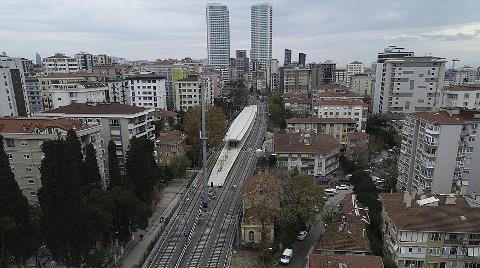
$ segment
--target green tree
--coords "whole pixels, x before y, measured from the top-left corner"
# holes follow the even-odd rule
[[[45,156],[40,169],[42,186],[38,194],[40,203],[42,210],[41,230],[46,240],[46,244],[54,259],[68,266],[79,266],[89,254],[94,244],[94,239],[87,214],[87,210],[83,193],[81,189],[81,184],[83,173],[78,169],[80,160],[71,149],[71,143],[64,140],[51,140],[43,143],[42,150]]]
[[[170,161],[170,165],[173,175],[174,178],[184,178],[186,175],[186,171],[189,166],[190,166],[190,162],[188,158],[187,157],[182,155],[183,156],[177,156],[171,159]]]
[[[86,194],[95,188],[101,189],[103,186],[102,179],[100,174],[96,154],[95,147],[91,143],[86,146],[85,165],[85,180],[83,184],[86,188]]]
[[[65,141],[66,141],[69,150],[72,156],[77,159],[81,161],[77,162],[80,163],[83,158],[82,150],[82,146],[78,137],[75,131],[76,130],[70,129],[67,133]]]
[[[158,168],[157,168],[154,156],[154,146],[152,141],[143,137],[139,138],[133,137],[130,141],[129,148],[127,154],[127,159],[125,164],[126,170],[126,174],[130,182],[132,183],[134,191],[136,197],[147,205],[151,205],[153,198],[153,192],[156,181]]]
[[[159,134],[164,131],[165,125],[165,123],[163,119],[159,119],[159,120],[152,121],[152,123],[155,127],[154,131],[153,132],[156,138]]]
[[[0,266],[5,268],[8,255],[13,255],[21,260],[26,257],[32,252],[36,245],[34,238],[33,230],[29,220],[30,214],[30,208],[26,199],[23,195],[15,179],[14,173],[12,172],[8,158],[4,148],[3,137],[0,135],[0,220]]]
[[[113,140],[110,140],[108,146],[108,160],[109,182],[109,188],[112,188],[116,186],[120,186],[124,185],[124,182],[121,174],[117,156],[116,151],[116,145]]]
[[[399,267],[397,265],[392,259],[384,257],[383,259],[384,267],[387,268],[395,268]]]

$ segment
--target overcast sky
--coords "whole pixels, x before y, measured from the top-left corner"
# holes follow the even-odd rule
[[[480,65],[480,0],[474,0],[310,0],[273,0],[273,56],[283,63],[283,49],[288,48],[293,49],[293,60],[297,60],[299,51],[307,54],[307,62],[317,62],[331,59],[342,65],[355,60],[361,60],[368,66],[375,60],[376,54],[388,45],[399,45],[415,51],[417,55],[431,54],[449,59],[460,58],[460,64]],[[71,55],[81,51],[103,53],[132,60],[191,56],[198,59],[206,57],[205,4],[211,1],[197,0],[0,0],[0,50],[11,56],[34,58],[35,52],[39,52],[42,57],[51,55],[55,52],[62,52]],[[248,0],[221,1],[229,6],[230,16],[232,57],[236,49],[250,49],[250,5],[261,2]]]

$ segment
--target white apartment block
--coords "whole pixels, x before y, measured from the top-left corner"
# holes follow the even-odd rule
[[[130,95],[131,105],[136,106],[149,108],[162,109],[167,109],[166,82],[166,78],[162,76],[153,74],[137,74],[131,76],[129,75],[125,77],[126,82],[126,86],[130,87],[129,91]]]
[[[368,74],[362,73],[360,74],[352,75],[350,78],[350,91],[359,94],[363,96],[372,96],[373,94],[373,90],[375,82],[374,81],[374,77]]]
[[[101,127],[83,124],[77,120],[62,119],[42,118],[35,117],[33,118],[4,118],[0,119],[0,135],[4,136],[5,149],[17,182],[22,192],[26,197],[30,204],[38,203],[37,195],[38,191],[41,187],[40,171],[41,163],[44,154],[41,149],[43,142],[60,138],[65,138],[68,130],[74,129],[81,143],[83,149],[87,144],[92,143],[97,153],[97,159],[101,176],[105,178],[105,151],[100,147],[104,142],[101,135]]]
[[[50,91],[55,88],[62,86],[76,86],[76,84],[82,82],[86,82],[87,78],[75,72],[76,73],[53,73],[47,74],[43,76],[38,77],[40,84],[44,110],[53,109],[53,100]]]
[[[325,99],[323,100],[318,100],[313,103],[312,111],[313,115],[322,118],[348,118],[354,120],[356,125],[356,129],[363,132],[365,131],[367,118],[368,106],[363,102],[359,100],[351,99]]]
[[[205,99],[207,105],[213,105],[214,101],[214,96],[212,80],[198,75],[190,75],[189,77],[174,82],[175,104],[175,110],[180,111],[185,111],[196,106],[201,106],[201,92],[202,88],[206,88],[206,94]]]
[[[399,268],[425,267],[466,268],[476,268],[480,266],[480,200],[474,196],[467,196],[410,194],[406,193],[384,193],[379,196],[383,204],[382,219],[382,229],[384,240],[384,255],[395,262]]]
[[[477,164],[480,159],[480,152],[479,148],[480,139],[476,139],[477,128],[480,121],[480,113],[472,110],[443,110],[436,112],[419,112],[407,114],[403,125],[400,155],[398,161],[398,167],[397,190],[402,191],[447,194],[464,194],[468,192],[480,192],[480,171]]]
[[[127,104],[131,105],[131,99],[130,86],[129,86],[127,81],[123,78],[109,78],[107,77],[105,82],[108,88],[108,102],[112,102],[116,103]]]
[[[277,157],[277,166],[286,168],[291,171],[296,169],[301,174],[305,174],[315,176],[323,176],[332,177],[339,165],[338,158],[341,147],[340,143],[331,135],[326,134],[304,133],[303,134],[297,133],[292,134],[276,133],[274,135],[274,151]]]
[[[347,63],[346,70],[346,86],[349,87],[351,82],[351,77],[357,74],[360,74],[365,72],[363,63],[358,61],[355,61],[348,64]]]
[[[30,114],[30,109],[28,99],[26,92],[26,85],[22,62],[20,59],[8,57],[9,56],[0,56],[0,116],[26,116]]]
[[[228,7],[225,5],[215,3],[211,3],[206,6],[207,37],[207,50],[208,64],[213,66],[218,69],[222,70],[222,77],[223,81],[228,82],[229,78],[228,73],[230,54],[230,38],[229,15]]]
[[[108,91],[108,87],[104,83],[98,82],[79,82],[74,84],[53,84],[50,90],[50,94],[52,101],[52,108],[56,108],[72,104],[79,103],[88,103],[107,102]]]
[[[78,61],[76,58],[72,58],[64,55],[65,54],[63,54],[58,53],[54,55],[49,57],[43,58],[44,70],[45,74],[54,73],[65,73],[76,72],[81,69]]]
[[[139,107],[116,103],[78,103],[46,111],[39,115],[47,117],[76,119],[89,125],[101,125],[101,135],[104,141],[101,148],[106,152],[108,148],[108,144],[110,140],[114,141],[117,147],[117,156],[119,160],[119,164],[123,167],[127,150],[128,150],[129,142],[132,137],[145,137],[151,139],[154,137],[153,131],[155,127],[152,123],[154,108],[149,108]]]
[[[79,69],[86,70],[91,70],[94,65],[94,55],[86,52],[81,52],[74,55],[74,56],[77,60],[79,64]]]
[[[269,63],[272,58],[272,5],[268,3],[262,3],[264,4],[251,5],[251,39],[250,60],[260,63],[260,69],[266,70]]]
[[[453,84],[456,85],[480,84],[480,74],[478,70],[476,70],[470,66],[466,65],[454,71],[454,77]]]
[[[44,110],[43,105],[42,93],[40,83],[38,77],[25,77],[26,93],[28,100],[31,114],[36,114],[34,113],[40,112]]]
[[[480,85],[457,85],[453,86],[447,87],[441,91],[440,96],[439,106],[445,108],[459,108],[476,109],[480,109]]]
[[[445,60],[437,57],[420,57],[406,56],[402,58],[391,58],[377,64],[376,71],[376,81],[373,102],[373,112],[377,114],[386,112],[407,113],[418,111],[431,111],[436,104],[436,99],[440,91],[443,87],[445,74]]]

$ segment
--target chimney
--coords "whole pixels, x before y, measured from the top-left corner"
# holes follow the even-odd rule
[[[456,202],[456,196],[453,194],[449,194],[448,196],[447,194],[445,201],[445,205],[454,205]]]

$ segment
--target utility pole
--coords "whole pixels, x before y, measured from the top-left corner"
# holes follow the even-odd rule
[[[201,77],[200,91],[201,89],[201,129],[200,138],[202,142],[202,172],[204,188],[203,190],[202,205],[203,209],[208,207],[208,178],[207,155],[207,144],[206,121],[206,98],[205,94],[206,89],[205,80]]]

